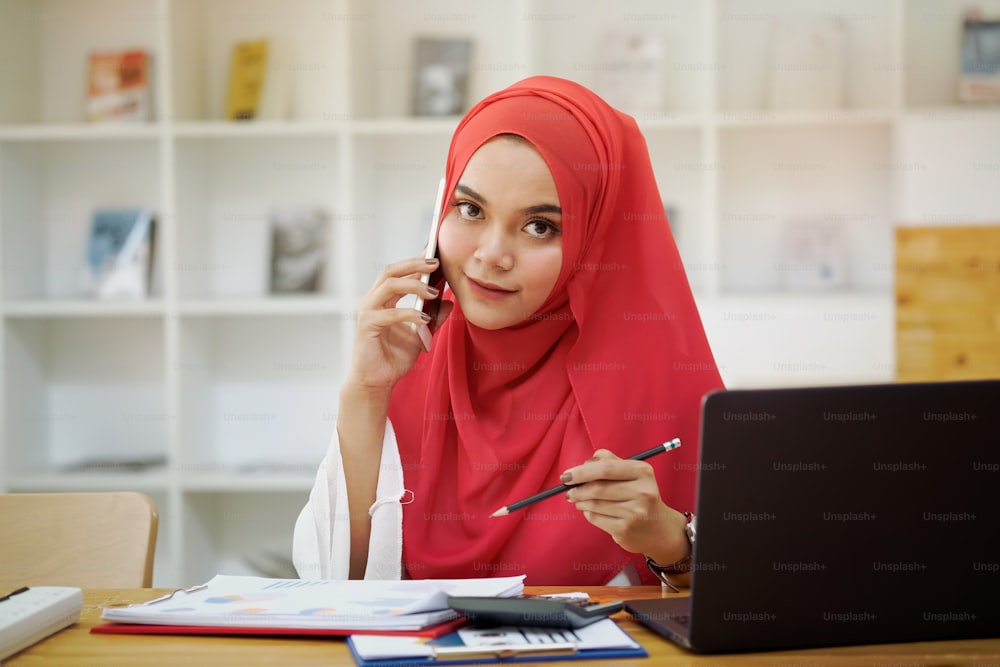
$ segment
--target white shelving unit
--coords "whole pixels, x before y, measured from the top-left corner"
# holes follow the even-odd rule
[[[409,118],[412,41],[417,36],[471,36],[475,42],[470,94],[472,101],[533,73],[564,75],[600,90],[606,69],[598,46],[605,31],[657,34],[663,38],[663,112],[635,114],[645,131],[663,195],[678,211],[678,241],[724,376],[731,386],[889,380],[894,376],[892,285],[893,225],[1000,220],[1000,112],[995,108],[962,108],[955,101],[962,0],[727,0],[629,0],[613,3],[537,0],[502,3],[474,0],[0,0],[0,418],[0,491],[137,488],[153,495],[162,510],[155,585],[191,585],[219,571],[249,572],[248,561],[289,554],[292,528],[336,420],[337,390],[351,350],[355,304],[385,263],[418,252],[455,119]],[[843,17],[850,40],[845,108],[829,111],[767,108],[764,97],[772,19],[805,11]],[[74,296],[90,215],[97,206],[151,205],[159,219],[152,296],[143,302],[94,302]],[[315,297],[271,298],[266,286],[267,212],[282,204],[322,204],[334,213],[328,285]],[[82,116],[88,51],[142,46],[154,55],[155,120],[141,125],[86,125]],[[777,249],[784,221],[790,217],[834,218],[846,226],[850,287],[830,293],[784,290]],[[221,121],[232,42],[268,36],[290,95],[287,118],[239,124]],[[75,463],[123,455],[163,460],[147,470],[72,470]],[[983,9],[1000,13],[1000,1],[990,0]]]

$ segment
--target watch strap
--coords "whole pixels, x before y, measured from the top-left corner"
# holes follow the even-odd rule
[[[686,574],[692,570],[692,553],[689,553],[686,557],[673,563],[665,565],[658,563],[650,557],[646,555],[646,563],[648,568],[664,583],[673,588],[673,585],[665,578],[669,576]],[[684,512],[688,523],[690,523],[694,515],[690,512]],[[686,530],[685,535],[689,535]]]

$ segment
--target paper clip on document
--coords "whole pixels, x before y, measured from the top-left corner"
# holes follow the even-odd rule
[[[538,656],[567,655],[576,653],[578,649],[576,642],[556,642],[545,644],[506,644],[471,646],[433,646],[431,657],[435,659],[487,658],[504,659],[522,656]]]
[[[185,589],[177,589],[157,598],[144,602],[127,605],[130,606],[146,606],[169,600],[173,598],[175,594],[183,592],[184,593],[192,593],[207,588],[208,584],[206,583],[198,585]]]

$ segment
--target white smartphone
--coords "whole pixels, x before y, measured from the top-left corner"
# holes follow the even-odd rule
[[[442,178],[439,183],[434,207],[432,214],[431,224],[427,243],[425,247],[424,258],[431,259],[437,256],[437,239],[441,218],[444,200],[445,178]],[[418,295],[413,307],[431,316],[431,323],[417,326],[416,330],[426,351],[430,352],[432,331],[441,302],[440,297],[427,301]],[[431,285],[443,292],[444,284],[443,272],[440,266],[431,274],[422,274],[420,280],[426,285]]]

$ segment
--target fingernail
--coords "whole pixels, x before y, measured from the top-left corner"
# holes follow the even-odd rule
[[[571,482],[572,478],[572,474],[568,471],[563,473],[560,477],[561,482],[565,484],[567,484]]]
[[[435,297],[439,295],[440,291],[436,288],[432,287],[428,287],[428,292],[432,295],[430,296]]]
[[[421,319],[426,323],[430,323],[432,319],[431,315],[427,313],[421,312],[420,315]]]
[[[430,265],[434,265],[438,264],[439,260],[436,258],[427,258],[429,259],[425,259],[426,264]]]

